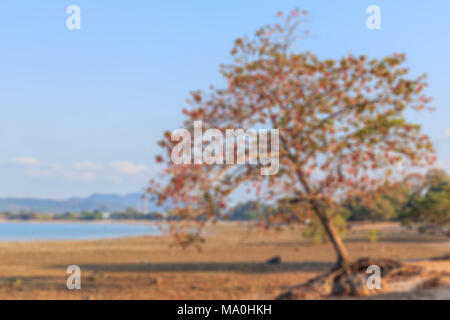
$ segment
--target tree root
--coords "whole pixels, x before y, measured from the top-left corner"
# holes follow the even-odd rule
[[[389,259],[373,258],[362,258],[343,267],[336,268],[326,273],[312,279],[304,283],[291,288],[276,298],[283,300],[312,299],[319,299],[335,297],[361,297],[373,295],[387,290],[390,284],[406,282],[413,284],[414,288],[420,288],[424,285],[428,286],[434,284],[438,284],[439,281],[434,280],[430,283],[429,278],[435,279],[440,275],[428,273],[421,267],[415,265],[403,264],[397,261]],[[381,276],[381,289],[370,289],[367,283],[367,278],[372,275],[367,272],[368,267],[372,265],[380,266]],[[412,283],[410,279],[415,279]]]

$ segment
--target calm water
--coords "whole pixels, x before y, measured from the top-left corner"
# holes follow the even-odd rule
[[[157,235],[161,233],[157,226],[150,224],[137,224],[115,223],[73,223],[69,222],[53,223],[45,223],[9,222],[7,223],[0,223],[0,241],[42,240],[54,240],[59,239],[63,240],[82,239],[91,239],[112,238],[128,236]]]

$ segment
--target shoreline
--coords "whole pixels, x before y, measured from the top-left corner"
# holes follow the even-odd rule
[[[289,287],[306,281],[328,270],[335,262],[335,254],[330,244],[317,244],[301,237],[299,230],[286,229],[281,232],[269,230],[262,234],[256,229],[249,228],[246,223],[227,222],[208,226],[207,235],[200,251],[195,247],[181,248],[174,237],[165,235],[157,236],[137,236],[96,239],[21,241],[0,242],[0,281],[0,299],[158,299],[273,299]],[[364,257],[370,252],[370,256],[398,259],[404,261],[415,259],[427,259],[447,254],[449,249],[441,240],[429,236],[410,233],[403,230],[397,232],[388,227],[376,243],[369,242],[363,233],[350,231],[347,244],[354,258]],[[66,268],[71,265],[79,265],[82,273],[82,289],[71,291],[66,288]],[[423,261],[417,262],[434,269],[449,270],[450,261]],[[267,260],[279,255],[282,262],[268,265]],[[406,297],[410,293],[399,293],[396,297]],[[378,226],[379,230],[390,226]]]
[[[32,220],[0,220],[0,224],[15,223],[27,223],[34,224],[49,223],[47,224],[56,223],[54,224],[63,223],[70,223],[93,224],[151,224],[164,223],[166,220],[40,220],[34,219]]]
[[[140,237],[146,236],[155,237],[160,236],[165,234],[165,228],[164,224],[153,222],[122,221],[118,223],[111,221],[39,221],[4,221],[0,222],[0,243],[9,243],[13,242],[18,243],[37,242],[41,243],[59,241],[100,241],[125,238]]]
[[[89,238],[77,239],[71,238],[64,239],[60,238],[56,239],[27,239],[19,240],[21,239],[13,240],[4,240],[0,239],[0,244],[15,244],[19,243],[24,245],[29,244],[47,244],[63,242],[69,242],[82,244],[85,242],[101,241],[128,240],[137,239],[145,237],[156,238],[165,236],[161,234],[154,235],[148,234],[150,235],[141,235],[119,236],[115,237],[95,238]]]

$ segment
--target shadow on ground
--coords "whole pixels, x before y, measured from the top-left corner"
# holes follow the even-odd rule
[[[193,263],[182,263],[152,263],[130,264],[94,264],[80,265],[81,270],[86,271],[117,272],[229,272],[252,273],[288,272],[315,272],[326,271],[332,268],[333,264],[326,262],[296,262],[264,263],[241,262],[231,263],[203,262]],[[53,266],[50,268],[63,268],[63,266]]]
[[[427,243],[440,245],[443,244],[450,243],[450,238],[445,236],[435,235],[419,235],[415,234],[411,235],[402,235],[398,236],[392,235],[386,235],[381,233],[377,243],[396,243],[400,244],[404,243],[406,244],[410,243],[423,244]],[[248,243],[243,243],[240,245],[247,247],[264,247],[268,246],[283,247],[317,247],[318,244],[312,240],[306,239],[295,241],[278,241],[276,242],[262,241],[255,243],[250,242]],[[344,242],[349,243],[371,243],[367,238],[366,233],[361,233],[354,237],[348,237],[344,238]]]
[[[431,244],[435,244],[439,245],[441,244],[450,243],[449,238],[444,236],[438,236],[418,235],[420,236],[415,235],[409,236],[410,235],[399,236],[385,235],[381,235],[377,243],[399,243],[424,244],[426,243]],[[351,243],[369,243],[366,236],[350,238],[345,238],[344,242]]]

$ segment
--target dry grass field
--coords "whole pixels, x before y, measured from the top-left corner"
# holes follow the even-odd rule
[[[207,229],[206,241],[201,252],[194,248],[183,249],[173,245],[173,239],[169,236],[128,238],[88,241],[4,242],[0,244],[0,299],[272,299],[292,285],[300,283],[329,269],[334,259],[334,252],[329,244],[317,244],[302,238],[300,229],[271,230],[261,233],[245,224],[231,223],[221,223]],[[450,272],[450,260],[431,262],[424,260],[450,253],[450,242],[448,238],[420,235],[401,228],[394,223],[371,225],[352,225],[352,230],[346,238],[346,244],[354,257],[372,256],[398,259],[426,265],[430,267]],[[81,266],[81,290],[67,290],[66,285],[66,267],[73,264]],[[380,236],[377,242],[371,243],[367,240],[366,231],[376,227]],[[269,265],[266,261],[275,256],[281,256],[281,263]],[[441,298],[446,298],[449,292],[448,287],[441,287]],[[414,296],[402,295],[401,298],[421,297],[419,292]],[[386,294],[379,297],[400,297]]]

